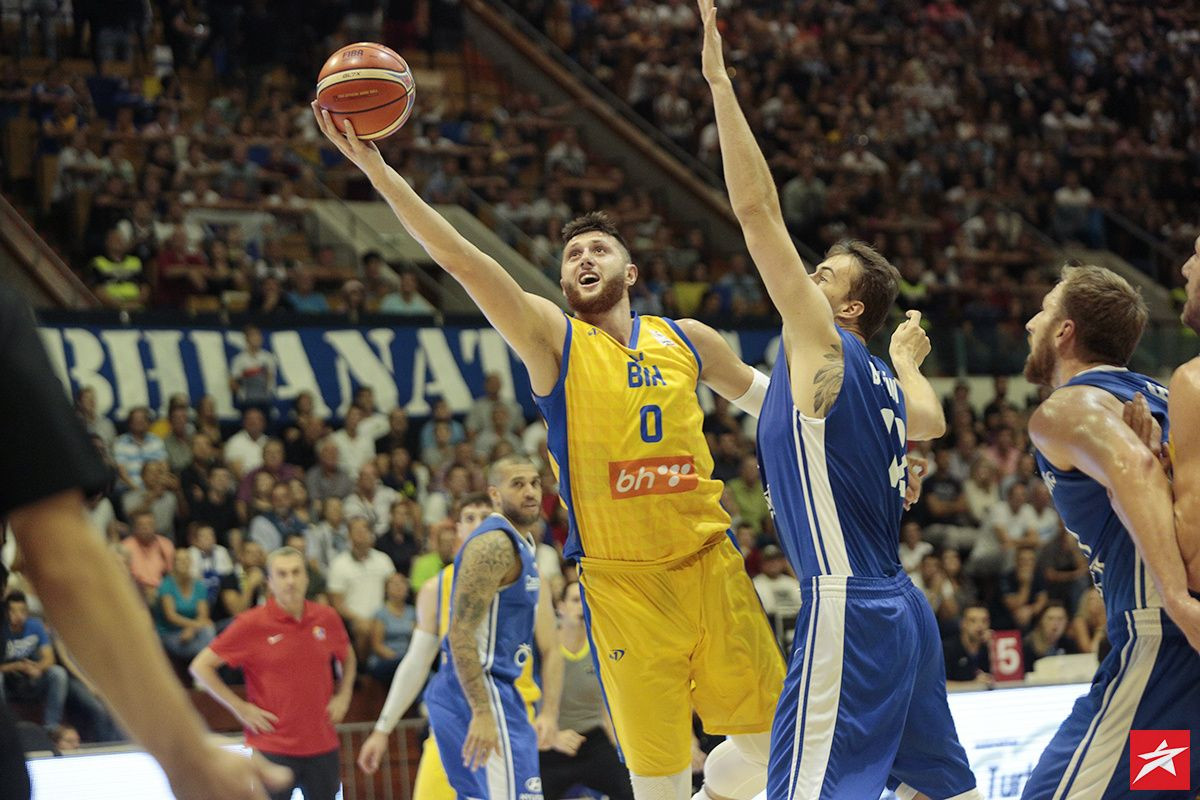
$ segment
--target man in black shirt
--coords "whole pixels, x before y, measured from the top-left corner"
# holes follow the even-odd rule
[[[46,618],[117,713],[123,726],[161,762],[179,799],[228,798],[266,800],[263,779],[278,787],[287,779],[263,763],[248,761],[205,741],[202,722],[173,675],[138,597],[91,526],[83,504],[84,492],[103,486],[109,478],[50,366],[29,308],[11,289],[0,287],[0,437],[0,516],[8,516],[30,580],[44,604]],[[10,720],[0,718],[0,798],[28,798],[30,789],[22,753]]]
[[[990,617],[987,607],[974,603],[964,609],[958,635],[943,640],[947,685],[948,689],[979,689],[990,688],[993,684],[988,646],[990,635]]]

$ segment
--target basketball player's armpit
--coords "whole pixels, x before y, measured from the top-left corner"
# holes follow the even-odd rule
[[[814,410],[817,416],[823,417],[829,412],[840,393],[844,376],[844,362],[842,345],[839,341],[830,345],[823,356],[824,363],[818,368],[813,377],[814,392],[813,397]]]
[[[474,712],[481,713],[490,709],[485,678],[477,647],[477,633],[486,616],[494,598],[505,577],[517,563],[513,544],[504,532],[496,531],[476,537],[470,542],[463,554],[460,565],[456,571],[451,623],[447,634],[457,676],[467,699]]]

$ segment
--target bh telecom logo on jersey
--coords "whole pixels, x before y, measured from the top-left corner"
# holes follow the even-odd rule
[[[610,487],[612,499],[617,500],[648,495],[661,495],[687,492],[697,488],[699,482],[692,455],[648,458],[628,461],[609,462]]]
[[[1130,735],[1130,790],[1190,790],[1190,730],[1131,730]]]

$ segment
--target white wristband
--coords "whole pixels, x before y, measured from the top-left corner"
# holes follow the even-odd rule
[[[759,417],[767,389],[769,385],[769,378],[765,373],[753,368],[753,376],[751,384],[741,396],[731,401],[736,407],[755,418]]]

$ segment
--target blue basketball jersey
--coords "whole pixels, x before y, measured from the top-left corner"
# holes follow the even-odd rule
[[[828,415],[822,420],[803,415],[794,405],[788,367],[782,341],[758,422],[758,452],[763,482],[783,549],[803,585],[810,577],[830,574],[889,578],[901,570],[898,554],[898,534],[906,486],[906,411],[900,385],[884,362],[872,355],[857,337],[839,328],[843,348],[844,374],[842,388]]]
[[[514,683],[534,651],[532,645],[535,614],[540,585],[535,559],[535,546],[515,530],[505,517],[493,513],[469,536],[455,558],[450,611],[452,619],[454,611],[454,591],[461,572],[461,560],[472,540],[486,533],[498,530],[504,531],[514,543],[521,561],[521,572],[515,581],[499,590],[493,599],[487,615],[478,632],[478,651],[485,673],[505,683]],[[446,676],[457,686],[448,636],[441,641],[442,665],[434,679]]]
[[[1062,471],[1050,464],[1041,453],[1035,451],[1037,463],[1064,525],[1077,540],[1088,562],[1094,582],[1103,595],[1109,621],[1120,622],[1127,611],[1148,608],[1161,608],[1162,602],[1152,576],[1140,556],[1133,540],[1114,509],[1104,486],[1078,470]],[[1167,412],[1168,389],[1146,376],[1119,368],[1097,368],[1080,373],[1067,382],[1066,386],[1092,386],[1108,392],[1123,402],[1131,400],[1136,393],[1144,395],[1152,414],[1162,426],[1165,441],[1169,431]]]

